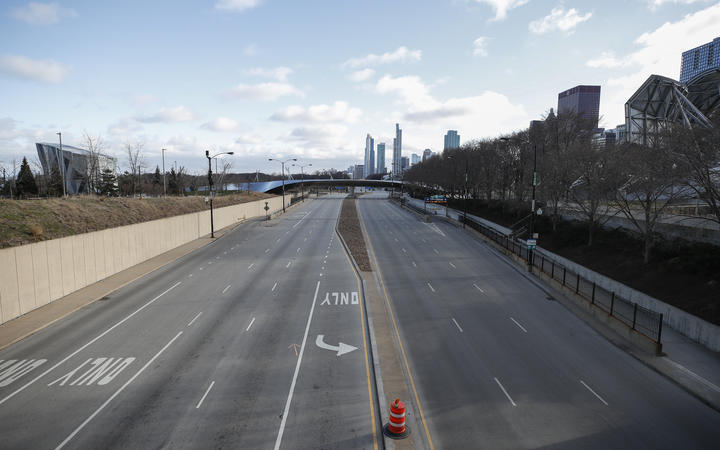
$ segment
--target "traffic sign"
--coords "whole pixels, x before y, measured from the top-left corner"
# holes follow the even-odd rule
[[[537,240],[535,239],[529,239],[525,242],[527,243],[527,248],[530,250],[535,249],[537,242]]]

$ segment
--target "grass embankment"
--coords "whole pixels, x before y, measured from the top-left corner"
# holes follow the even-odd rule
[[[138,223],[210,209],[203,197],[133,198],[111,198],[80,196],[76,197],[35,200],[8,200],[0,199],[0,248],[22,245],[29,243]],[[218,208],[272,197],[271,195],[256,193],[243,194],[215,197],[214,207]]]
[[[357,213],[355,199],[347,198],[343,200],[338,229],[358,266],[359,270],[364,271],[372,271],[370,264],[365,242]]]
[[[708,244],[696,243],[680,239],[666,240],[659,237],[651,253],[651,260],[647,265],[643,261],[643,242],[631,233],[619,229],[595,231],[592,246],[587,246],[588,230],[586,225],[577,221],[560,221],[555,232],[548,217],[542,216],[537,219],[535,230],[540,235],[538,245],[575,262],[710,322],[720,325],[720,247]],[[503,205],[499,202],[475,201],[470,203],[468,212],[504,226],[509,227],[527,214],[528,205]],[[462,209],[462,202],[457,201],[450,206]]]

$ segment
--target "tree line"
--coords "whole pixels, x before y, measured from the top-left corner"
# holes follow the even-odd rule
[[[421,189],[445,193],[453,197],[492,200],[527,202],[531,201],[533,168],[536,167],[536,198],[556,228],[563,210],[569,210],[587,224],[588,245],[592,245],[594,232],[618,215],[625,216],[644,240],[644,259],[647,264],[656,236],[656,228],[661,218],[671,207],[689,199],[696,199],[708,213],[705,218],[720,224],[720,118],[715,117],[713,129],[687,128],[679,124],[669,124],[649,140],[649,145],[621,142],[604,144],[593,139],[596,124],[576,114],[553,115],[551,111],[544,120],[535,122],[531,127],[501,137],[470,141],[459,148],[447,150],[411,167],[403,177]]]

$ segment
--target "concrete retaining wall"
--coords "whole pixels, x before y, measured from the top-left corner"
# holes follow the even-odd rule
[[[0,323],[6,322],[91,284],[174,248],[208,234],[210,230],[210,210],[83,234],[0,250]],[[263,200],[214,209],[214,229],[220,229],[246,219],[265,215],[264,207],[267,200],[271,213],[282,209],[282,197]]]
[[[654,298],[589,269],[563,257],[538,247],[535,252],[553,260],[569,269],[599,286],[639,305],[659,313],[663,313],[663,323],[680,333],[714,351],[720,352],[720,326],[712,324],[662,301]]]

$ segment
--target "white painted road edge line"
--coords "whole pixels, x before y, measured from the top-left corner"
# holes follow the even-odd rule
[[[455,318],[452,318],[452,320],[461,333],[463,332],[463,330],[458,323]]]
[[[495,377],[494,379],[505,395],[511,403],[513,407],[514,407],[518,406],[516,404],[505,389],[498,379],[498,378]]]
[[[222,292],[222,294],[225,294],[227,291],[228,290],[230,289],[231,285],[228,285]]]
[[[190,327],[202,314],[202,312],[199,312],[187,325],[187,327]]]
[[[249,330],[253,324],[255,320],[255,318],[254,316],[246,329],[246,331],[250,331]]]
[[[432,285],[428,282],[427,283],[428,287],[430,288],[432,292],[436,292]]]
[[[271,290],[272,291],[274,291],[276,288],[278,284],[279,283],[275,282]]]
[[[475,284],[472,285],[481,292],[484,293],[485,291]]]
[[[682,370],[696,379],[707,387],[720,393],[720,387],[716,386],[716,385],[690,370],[678,363],[665,357],[665,359],[679,369]]]
[[[0,400],[0,405],[8,400],[34,383],[65,362],[98,340],[117,327],[154,302],[162,296],[182,283],[178,282],[154,298],[120,321],[78,349],[47,370],[18,389]]]
[[[607,402],[591,388],[582,380],[580,380],[580,383],[586,388],[595,396],[602,402],[607,406],[609,406]]]
[[[523,332],[527,333],[527,330],[518,322],[514,319],[515,318],[510,317],[511,321],[513,321]]]
[[[55,448],[58,450],[62,448],[78,433],[97,415],[118,395],[129,385],[148,367],[179,337],[184,333],[181,331],[172,339],[157,353],[137,372],[93,413],[62,442]]]
[[[206,397],[207,396],[214,385],[216,381],[212,381],[207,390],[200,400],[196,407],[196,409],[199,409],[201,406]]]
[[[275,450],[279,450],[290,407],[291,402],[303,355],[315,306],[320,284],[320,280],[317,283],[313,301],[309,315],[296,366],[291,384],[280,427],[274,448]]]

